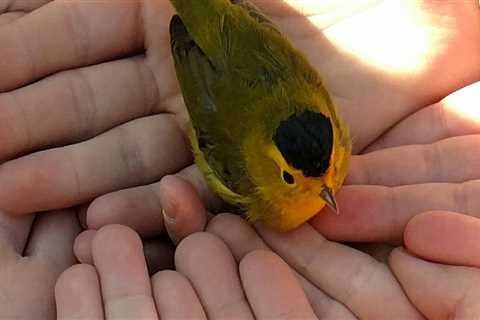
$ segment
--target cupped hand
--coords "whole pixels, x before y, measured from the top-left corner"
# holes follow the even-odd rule
[[[473,216],[479,216],[480,202],[478,195],[480,191],[480,152],[478,152],[480,143],[480,117],[478,111],[478,102],[480,98],[480,81],[459,90],[437,103],[416,112],[398,123],[381,138],[369,146],[365,153],[353,157],[346,184],[339,193],[337,198],[341,213],[337,216],[329,212],[321,213],[311,220],[312,225],[330,239],[345,241],[364,241],[397,243],[402,241],[404,231],[408,221],[417,214],[427,211],[438,210],[450,210]]]
[[[176,271],[168,270],[162,271],[149,278],[140,240],[137,234],[129,228],[118,225],[109,225],[97,231],[91,244],[93,258],[92,265],[86,264],[75,265],[62,274],[56,285],[56,296],[58,319],[86,318],[91,319],[168,319],[172,318],[199,319],[225,319],[240,318],[244,319],[265,318],[285,319],[298,318],[314,319],[314,313],[292,271],[277,255],[264,251],[256,251],[245,257],[238,265],[227,246],[216,236],[206,233],[193,234],[180,243],[175,254]]]
[[[237,259],[240,260],[251,251],[261,249],[272,250],[294,269],[299,280],[315,313],[319,318],[348,319],[364,318],[369,319],[422,319],[421,315],[410,302],[387,265],[376,260],[369,255],[345,245],[329,241],[307,223],[294,231],[280,234],[261,227],[257,229],[258,233],[240,217],[228,214],[214,217],[208,226],[207,231],[215,234],[225,241]]]
[[[478,303],[480,296],[480,258],[479,254],[480,228],[480,221],[476,218],[453,212],[440,211],[424,212],[410,220],[405,231],[405,245],[408,250],[398,248],[393,251],[390,257],[390,264],[396,276],[409,298],[424,315],[431,319],[471,319],[478,318],[480,314],[480,307]]]
[[[73,242],[80,229],[76,215],[72,209],[47,213],[34,219],[30,216],[18,218],[11,218],[0,211],[0,319],[43,319],[50,320],[55,318],[54,286],[58,276],[75,262],[72,250]]]
[[[300,282],[316,315],[320,318],[338,318],[342,319],[367,318],[381,319],[396,316],[411,319],[421,318],[409,301],[387,265],[379,262],[367,254],[347,246],[327,240],[308,223],[296,230],[282,235],[259,227],[259,235],[243,218],[229,214],[216,216],[209,223],[207,231],[215,234],[227,244],[238,263],[251,252],[257,250],[268,250],[269,248],[284,259],[286,263],[296,270],[296,275]],[[173,198],[175,203],[183,203],[183,209],[177,215],[188,217],[202,213],[196,209],[203,206],[195,191],[177,188]],[[213,258],[204,258],[207,251],[198,246],[198,241],[191,241],[191,250],[196,254],[190,258],[192,271],[201,266],[208,270],[213,268]],[[207,271],[203,285],[195,288],[197,292],[202,292],[212,278]],[[78,242],[88,243],[87,238],[94,236],[100,231],[91,231],[79,238]],[[89,255],[95,260],[95,253],[90,253],[78,255],[81,261],[89,263]],[[259,287],[269,288],[272,282],[257,280]],[[380,299],[385,302],[381,309],[376,307]],[[178,181],[171,184],[171,188],[185,182]],[[177,249],[181,251],[182,241]],[[226,282],[221,277],[219,283]],[[176,268],[182,267],[177,262]],[[171,177],[172,181],[179,178]],[[187,242],[192,237],[186,237]],[[89,247],[84,244],[83,248]]]
[[[0,29],[2,52],[0,99],[3,120],[1,158],[7,161],[0,168],[0,182],[3,186],[0,207],[9,213],[18,214],[74,205],[95,199],[87,212],[87,224],[94,228],[113,222],[120,222],[131,226],[148,236],[158,233],[162,226],[159,179],[165,174],[178,171],[191,161],[188,145],[182,132],[187,118],[175,77],[169,49],[168,24],[173,11],[168,1],[111,2],[86,2],[78,1],[53,1],[27,14],[11,17]],[[476,1],[462,1],[456,5],[446,2],[414,1],[363,2],[353,1],[343,6],[291,1],[275,2],[257,0],[258,4],[309,58],[322,75],[338,106],[352,129],[356,153],[371,143],[392,125],[425,105],[474,80],[480,66],[478,54],[478,18]],[[374,54],[382,48],[389,50],[396,47],[401,54],[396,56]],[[423,38],[413,46],[410,36],[402,36],[403,32],[409,35],[423,34]],[[21,0],[12,1],[11,9],[20,6]]]

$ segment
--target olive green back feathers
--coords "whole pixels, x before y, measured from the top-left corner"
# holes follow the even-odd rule
[[[261,188],[252,181],[248,166],[248,158],[260,156],[253,153],[273,143],[282,144],[284,136],[275,134],[283,122],[294,115],[299,115],[289,125],[296,125],[301,132],[306,132],[312,121],[328,121],[325,130],[330,130],[330,136],[322,131],[311,136],[316,139],[298,140],[300,145],[291,146],[283,142],[285,152],[295,153],[302,148],[315,148],[326,154],[327,167],[332,151],[332,143],[328,146],[315,146],[316,141],[330,137],[333,142],[333,133],[345,141],[345,149],[350,149],[348,131],[339,133],[338,128],[342,126],[334,108],[318,74],[300,52],[291,46],[289,42],[262,13],[246,0],[170,0],[177,11],[170,24],[171,46],[177,75],[192,124],[190,136],[196,162],[205,174],[210,186],[229,203],[247,205],[252,202],[253,194]],[[308,167],[315,173],[315,166],[324,169],[325,164],[314,160]],[[301,163],[302,159],[293,153],[287,161]],[[309,114],[313,112],[320,112],[325,116]],[[265,171],[279,169],[266,167]]]

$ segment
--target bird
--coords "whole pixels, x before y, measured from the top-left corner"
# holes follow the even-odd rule
[[[170,44],[177,77],[190,120],[188,133],[195,162],[203,173],[208,184],[224,201],[237,207],[250,222],[263,224],[277,231],[287,231],[297,228],[327,206],[337,214],[339,209],[334,196],[341,186],[347,174],[352,145],[348,127],[341,118],[319,74],[302,53],[292,45],[286,36],[255,6],[247,0],[170,0],[176,11],[170,22]]]

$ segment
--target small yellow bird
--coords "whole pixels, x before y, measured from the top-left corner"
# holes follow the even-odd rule
[[[334,194],[342,184],[347,172],[351,149],[351,140],[347,126],[339,118],[319,75],[300,52],[294,48],[289,42],[259,10],[246,0],[171,0],[178,14],[173,17],[170,24],[171,46],[178,78],[191,121],[190,139],[196,162],[205,175],[210,187],[227,202],[245,209],[249,221],[259,221],[278,231],[290,230],[305,222],[327,205],[337,212]]]

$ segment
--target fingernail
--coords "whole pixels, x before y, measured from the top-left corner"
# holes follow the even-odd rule
[[[169,224],[174,224],[176,220],[176,217],[174,211],[168,210],[167,210],[164,208],[162,208],[162,214],[165,221]]]

